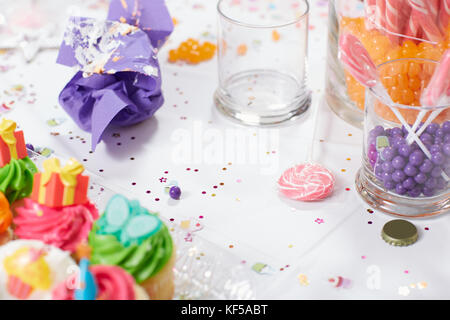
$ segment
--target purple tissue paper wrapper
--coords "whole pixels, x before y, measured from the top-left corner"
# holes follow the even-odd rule
[[[137,27],[147,33],[154,47],[160,49],[174,29],[173,23],[164,0],[111,0],[107,19],[110,20],[120,21],[124,18],[126,23]]]
[[[101,139],[104,131],[109,125],[118,126],[127,126],[135,124],[150,118],[162,105],[164,101],[161,89],[160,69],[156,55],[158,48],[153,46],[152,42],[159,46],[163,44],[173,29],[172,21],[162,0],[145,1],[141,5],[139,0],[127,1],[111,1],[110,12],[121,12],[119,19],[126,16],[124,12],[116,10],[118,2],[124,11],[122,3],[127,3],[127,9],[134,8],[130,5],[138,6],[139,15],[135,12],[130,13],[130,17],[139,16],[146,19],[145,25],[136,21],[128,20],[139,27],[111,20],[103,21],[87,18],[71,17],[58,55],[57,62],[64,65],[80,69],[60,93],[59,100],[61,105],[65,110],[82,129],[92,133],[92,149],[94,150]],[[150,28],[155,32],[143,31],[140,27]],[[146,9],[152,9],[153,13],[148,13]]]

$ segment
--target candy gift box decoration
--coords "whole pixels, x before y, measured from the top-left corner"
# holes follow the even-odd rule
[[[161,88],[161,74],[157,56],[158,51],[165,42],[173,29],[172,21],[163,0],[142,1],[136,0],[115,0],[111,2],[107,20],[103,21],[88,18],[76,17],[70,18],[59,53],[57,63],[72,67],[76,66],[79,70],[60,93],[59,102],[80,128],[92,133],[92,150],[98,144],[105,129],[109,126],[129,126],[143,121],[151,117],[162,105],[164,100]]]
[[[44,172],[35,174],[33,192],[30,198],[26,198],[23,205],[16,208],[16,216],[14,220],[15,227],[14,232],[19,239],[36,239],[70,252],[78,261],[77,249],[86,242],[94,221],[98,218],[98,212],[94,204],[90,202],[87,196],[89,177],[81,175],[84,170],[82,165],[73,158],[62,168],[57,158],[51,158],[43,162]]]
[[[0,124],[0,192],[4,193],[10,203],[28,196],[31,192],[33,184],[33,176],[38,170],[27,154],[23,131],[16,131],[17,124],[14,121],[3,118]]]

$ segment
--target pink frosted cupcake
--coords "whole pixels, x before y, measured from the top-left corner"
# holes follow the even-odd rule
[[[50,208],[35,202],[29,198],[25,199],[24,206],[16,209],[17,215],[13,220],[16,227],[14,231],[15,235],[21,239],[31,239],[40,240],[47,244],[49,244],[71,253],[75,253],[79,245],[86,241],[94,221],[98,218],[98,212],[94,205],[89,202],[83,205],[76,205],[57,208]]]
[[[87,293],[83,293],[80,297],[87,299],[86,297],[97,300],[148,300],[149,298],[144,289],[137,284],[132,276],[124,270],[116,266],[99,265],[89,266],[89,270],[92,275],[93,281],[91,284],[84,285],[84,290],[88,291]],[[75,300],[81,298],[75,293],[76,283],[81,281],[75,278],[80,275],[77,274],[70,277],[64,282],[59,284],[54,290],[52,294],[53,300]]]
[[[80,175],[84,170],[83,166],[73,159],[68,162],[65,167],[61,168],[58,160],[54,158],[44,161],[44,172],[35,174],[33,190],[31,198],[26,198],[23,205],[15,209],[16,216],[13,221],[15,226],[14,233],[17,238],[40,240],[45,243],[69,252],[73,254],[75,258],[78,247],[87,241],[88,236],[94,222],[99,216],[97,208],[87,199],[88,177]]]

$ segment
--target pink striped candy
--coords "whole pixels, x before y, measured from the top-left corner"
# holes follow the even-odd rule
[[[329,196],[334,189],[335,181],[334,175],[329,170],[318,164],[313,164],[308,163],[304,164],[301,164],[286,170],[279,179],[278,182],[280,192],[285,196],[291,199],[301,201],[313,201],[323,199]]]
[[[386,0],[376,0],[376,24],[377,24],[379,28],[384,29],[386,24]]]
[[[428,106],[433,106],[437,104],[442,96],[446,94],[450,88],[450,48],[444,54],[429,83],[427,88],[424,90],[421,103]]]
[[[442,31],[445,33],[446,29],[447,28],[450,21],[450,0],[441,0],[439,15],[439,25]]]
[[[339,40],[340,58],[341,60],[349,71],[359,82],[365,86],[372,87],[376,84],[376,80],[378,77],[376,67],[369,54],[357,37],[347,33],[342,33]]]
[[[398,44],[400,39],[396,34],[401,34],[403,27],[404,23],[402,13],[401,13],[404,8],[404,4],[405,4],[403,0],[386,0],[386,30],[389,32],[388,35],[389,38],[393,44]]]
[[[428,40],[437,42],[442,39],[442,35],[436,22],[437,13],[437,9],[435,6],[435,0],[408,0],[411,6],[413,11],[412,13],[418,21],[424,32]]]

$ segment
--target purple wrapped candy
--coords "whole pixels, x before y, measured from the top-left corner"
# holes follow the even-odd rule
[[[167,40],[173,30],[173,24],[164,0],[111,0],[108,13],[107,20],[123,21],[128,24],[133,25],[144,31],[148,36],[154,48],[160,49]]]
[[[80,70],[63,89],[59,97],[60,104],[81,128],[92,133],[92,150],[98,144],[105,129],[109,126],[129,126],[150,118],[162,105],[164,101],[161,90],[161,75],[156,53],[173,30],[173,24],[163,0],[141,1],[137,0],[119,1],[112,0],[108,18],[120,21],[99,21],[94,19],[71,17],[58,56],[57,62],[67,66],[77,66]],[[123,18],[132,25],[123,22]]]

